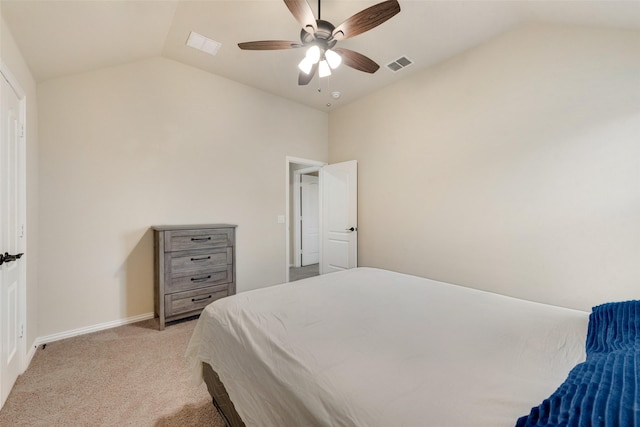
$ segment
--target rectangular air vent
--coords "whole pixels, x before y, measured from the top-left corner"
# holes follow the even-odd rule
[[[387,66],[391,71],[396,72],[414,63],[404,55],[396,60],[388,64],[387,65]]]
[[[222,44],[218,42],[192,31],[190,34],[186,43],[188,47],[189,46],[202,51],[211,55],[216,55],[218,51]]]

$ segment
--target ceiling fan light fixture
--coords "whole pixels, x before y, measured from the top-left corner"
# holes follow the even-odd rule
[[[330,76],[331,74],[331,69],[327,61],[326,60],[322,60],[319,64],[319,70],[318,68],[319,76],[320,78]]]
[[[312,45],[307,51],[305,57],[312,63],[310,64],[315,64],[319,62],[321,55],[321,51],[318,45]]]
[[[325,53],[325,58],[331,68],[331,69],[335,69],[341,64],[342,60],[341,56],[337,53],[329,49]]]
[[[347,66],[356,70],[372,74],[379,70],[379,65],[369,58],[355,51],[342,48],[331,51],[338,42],[358,35],[368,31],[385,22],[400,12],[400,6],[397,0],[386,0],[364,9],[348,18],[336,27],[330,22],[320,19],[320,0],[318,0],[318,12],[316,17],[307,0],[284,0],[285,4],[289,11],[302,27],[298,41],[274,40],[267,40],[238,43],[238,47],[243,50],[281,50],[299,48],[306,48],[305,57],[298,65],[301,71],[298,76],[298,86],[304,86],[310,83],[317,71],[320,77],[331,76],[332,70],[340,66],[343,61]]]
[[[298,65],[299,69],[306,74],[309,74],[312,68],[314,63],[310,61],[308,57],[306,55]]]

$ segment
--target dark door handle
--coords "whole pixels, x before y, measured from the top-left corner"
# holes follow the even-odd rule
[[[20,253],[13,255],[8,254],[8,252],[5,252],[4,255],[0,253],[0,264],[11,262],[21,258],[24,254]]]
[[[352,231],[350,232],[357,231],[357,228],[351,227],[349,228],[347,228],[346,231]]]

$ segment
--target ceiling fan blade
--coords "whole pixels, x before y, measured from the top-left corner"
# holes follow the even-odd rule
[[[257,41],[238,43],[239,48],[245,50],[280,50],[285,49],[298,48],[303,45],[299,42],[292,41],[272,40],[268,40],[264,41]]]
[[[400,12],[400,6],[397,0],[388,0],[370,7],[359,12],[349,18],[337,27],[336,27],[332,34],[334,40],[341,40],[356,36],[373,28],[383,23]]]
[[[341,55],[343,63],[348,66],[357,70],[369,73],[375,73],[379,69],[379,65],[369,58],[357,52],[348,49],[340,48],[331,49]]]
[[[318,68],[318,63],[317,63],[315,64],[314,64],[310,72],[307,74],[301,71],[300,71],[298,79],[298,84],[301,85],[307,85],[313,78]]]
[[[286,5],[294,17],[301,25],[304,30],[313,35],[317,30],[316,20],[312,10],[306,0],[284,0]]]

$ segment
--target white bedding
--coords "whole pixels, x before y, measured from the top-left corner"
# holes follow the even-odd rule
[[[400,426],[459,427],[464,426],[513,427],[518,417],[526,414],[559,386],[573,366],[583,360],[588,313],[531,302],[379,269],[359,268],[239,294],[216,301],[206,308],[199,319],[187,351],[196,375],[201,375],[201,361],[209,363],[221,378],[237,411],[248,426],[273,427],[322,426]]]

